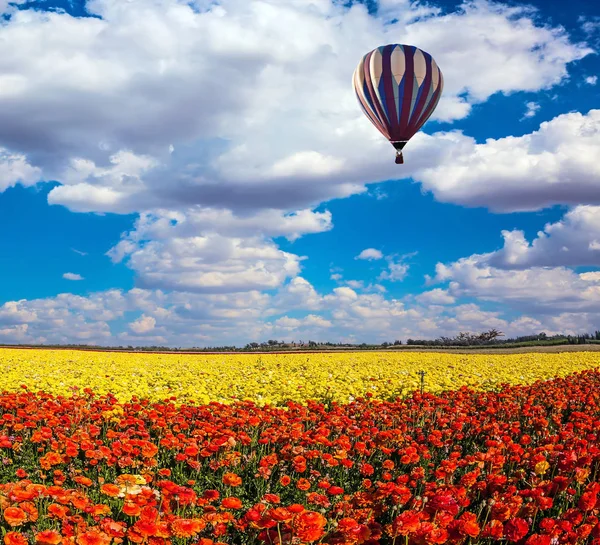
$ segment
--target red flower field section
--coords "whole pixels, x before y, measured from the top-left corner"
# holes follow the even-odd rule
[[[37,544],[107,545],[113,543],[285,544],[324,543],[339,545],[386,544],[409,545],[514,543],[527,545],[600,544],[600,485],[598,481],[600,457],[600,371],[590,371],[529,386],[504,386],[497,392],[477,392],[465,388],[441,395],[417,394],[394,403],[361,398],[349,404],[291,403],[283,407],[258,406],[248,402],[231,405],[176,405],[175,400],[159,403],[136,399],[124,405],[111,396],[96,397],[91,391],[69,398],[25,391],[0,396],[0,500],[2,539],[6,545]]]

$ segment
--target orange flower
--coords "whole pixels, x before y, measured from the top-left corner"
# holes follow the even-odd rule
[[[109,545],[112,540],[108,535],[102,532],[93,529],[80,533],[77,538],[77,545]]]
[[[141,449],[142,456],[146,458],[150,458],[154,457],[157,453],[158,452],[158,448],[155,444],[148,442],[144,442]]]
[[[206,527],[206,523],[200,519],[175,519],[171,524],[171,529],[174,536],[182,538],[188,538],[193,536],[201,531]]]
[[[242,483],[242,479],[237,474],[233,473],[225,473],[223,476],[223,483],[226,485],[234,487],[240,486]]]
[[[277,522],[289,522],[293,518],[294,514],[286,508],[281,507],[270,510],[268,513],[269,518]]]
[[[226,509],[241,509],[242,507],[242,503],[240,499],[236,497],[227,497],[229,498],[224,498],[221,503],[221,507],[225,508]]]
[[[91,513],[96,516],[101,515],[108,515],[112,512],[109,506],[105,504],[97,504],[92,507],[92,509]]]
[[[111,497],[118,497],[120,492],[120,488],[117,485],[108,483],[110,484],[105,484],[101,486],[101,489],[100,489],[102,493]]]
[[[311,542],[319,540],[325,534],[324,529],[328,521],[319,513],[311,511],[306,511],[299,514],[294,518],[293,523],[294,535],[299,538],[303,542]]]
[[[126,502],[123,507],[123,513],[124,513],[129,516],[139,516],[141,512],[141,511],[140,507],[136,504],[130,502]]]
[[[45,545],[59,545],[62,541],[62,537],[60,533],[54,530],[45,530],[35,534],[35,540],[36,544]]]
[[[59,504],[54,503],[49,505],[47,510],[49,514],[59,519],[63,519],[68,514],[69,510],[66,506],[59,505]]]
[[[19,506],[22,510],[26,512],[28,520],[34,522],[38,520],[39,513],[36,507],[33,503],[29,502],[22,502]]]
[[[53,451],[49,451],[46,455],[41,457],[39,460],[40,465],[43,469],[48,470],[54,465],[58,465],[58,464],[62,463],[62,458],[60,454]]]
[[[27,514],[24,510],[17,507],[9,507],[4,510],[4,518],[10,526],[18,526],[22,524],[27,521]]]
[[[299,490],[306,491],[310,489],[311,485],[310,481],[305,478],[300,478],[297,482],[296,486]]]
[[[73,479],[73,480],[79,484],[83,485],[84,486],[90,486],[94,483],[93,482],[92,480],[86,477],[82,476],[78,476]]]
[[[28,545],[27,539],[22,533],[12,531],[7,533],[4,537],[4,545]]]

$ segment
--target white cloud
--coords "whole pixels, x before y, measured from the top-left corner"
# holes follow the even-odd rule
[[[62,275],[63,278],[67,280],[74,281],[79,281],[84,279],[80,274],[68,272]]]
[[[526,102],[526,111],[523,116],[523,118],[530,118],[535,116],[540,109],[540,105],[538,103],[529,101],[531,102]]]
[[[30,186],[36,184],[41,178],[41,170],[29,164],[25,155],[20,153],[11,153],[6,149],[0,147],[0,192],[14,186],[18,183],[24,186]]]
[[[243,211],[266,209],[289,210],[312,208],[316,203],[365,191],[364,180],[376,181],[397,177],[391,149],[360,111],[349,81],[359,58],[374,46],[403,39],[405,43],[417,43],[435,56],[445,75],[445,92],[436,114],[438,119],[453,120],[467,116],[472,106],[498,92],[535,91],[556,85],[567,77],[567,66],[591,52],[585,45],[573,43],[563,28],[538,23],[539,15],[530,9],[479,0],[450,13],[408,2],[390,3],[374,17],[359,3],[349,8],[332,1],[223,0],[219,5],[203,3],[199,9],[182,0],[141,0],[134,2],[94,0],[85,7],[100,18],[75,18],[65,13],[19,10],[0,29],[0,36],[16,53],[0,61],[0,145],[23,156],[29,164],[42,169],[44,179],[56,179],[65,184],[51,191],[48,201],[80,211],[133,212],[159,208],[178,208],[200,203],[205,207]],[[435,164],[437,154],[422,157],[429,164]],[[417,141],[409,147],[418,156]]]
[[[7,328],[0,328],[0,339],[11,344],[18,344],[22,342],[27,340],[27,335],[29,327],[28,324],[22,324]]]
[[[380,280],[384,280],[392,282],[396,282],[404,280],[408,273],[410,266],[405,260],[417,254],[415,252],[402,256],[399,258],[392,256],[387,256],[388,265],[387,270],[382,271],[380,275],[376,278]]]
[[[222,293],[273,289],[299,274],[302,257],[281,250],[263,234],[283,234],[294,239],[306,232],[330,229],[330,217],[329,213],[317,214],[306,211],[289,216],[273,213],[260,214],[251,218],[235,218],[226,210],[222,218],[219,211],[191,209],[188,213],[165,211],[141,215],[132,231],[107,253],[115,263],[126,260],[127,265],[137,273],[137,284],[144,288],[181,291]],[[232,236],[224,236],[214,230],[219,229]]]
[[[423,304],[444,305],[452,304],[456,302],[456,298],[449,294],[447,291],[440,288],[436,288],[430,291],[426,291],[416,296],[416,300]]]
[[[26,303],[25,299],[20,301],[9,301],[0,306],[0,325],[9,323],[12,324],[19,324],[37,321],[37,316],[36,312],[26,308]]]
[[[515,318],[504,315],[511,300],[504,298],[504,293],[513,294],[527,304],[533,300],[533,279],[517,293],[509,284],[509,275],[494,278],[491,286],[484,286],[481,277],[467,285],[458,270],[451,284],[463,284],[449,287],[449,297],[458,297],[460,289],[471,294],[477,291],[485,299],[490,293],[500,303],[497,309],[484,309],[473,303],[446,304],[442,292],[414,301],[387,298],[378,293],[357,293],[349,287],[339,287],[328,293],[320,294],[304,279],[297,277],[270,295],[258,291],[230,294],[164,292],[137,288],[129,291],[111,290],[84,297],[64,294],[52,298],[6,303],[0,310],[0,336],[4,342],[40,343],[80,343],[105,345],[126,344],[145,345],[162,344],[174,346],[211,346],[242,343],[271,338],[328,340],[337,341],[351,338],[356,343],[412,338],[433,338],[443,335],[454,335],[461,331],[479,331],[492,327],[500,329],[508,336],[545,331],[550,334],[560,332],[573,333],[592,330],[600,316],[600,273],[582,273],[561,300],[543,276],[537,294],[543,303],[537,307],[529,305],[528,311]],[[141,313],[139,318],[123,326],[125,313]],[[589,292],[578,294],[586,285]]]
[[[600,313],[600,276],[587,273],[577,273],[565,267],[532,267],[521,270],[512,270],[502,269],[489,265],[490,254],[468,256],[448,265],[439,263],[436,267],[437,274],[433,282],[448,283],[448,292],[455,298],[469,297],[480,300],[497,302],[515,310],[529,314],[552,314],[557,315],[565,312]]]
[[[211,235],[182,238],[175,238],[164,241],[149,241],[126,250],[127,265],[137,272],[137,283],[140,287],[182,291],[213,292],[227,292],[248,291],[258,289],[272,289],[282,285],[286,279],[297,275],[300,270],[300,257],[280,250],[272,243],[257,239],[228,238],[210,234]],[[117,255],[124,247],[117,245],[112,255]]]
[[[133,322],[129,323],[129,327],[136,335],[143,335],[153,331],[155,327],[156,323],[156,319],[151,316],[143,315]]]
[[[405,263],[397,262],[390,261],[388,265],[388,270],[381,273],[378,277],[379,280],[385,280],[395,282],[404,280],[407,274],[409,269],[409,265]]]
[[[373,248],[368,248],[364,250],[354,259],[365,260],[378,260],[383,258],[383,255],[381,251]]]
[[[487,262],[498,267],[510,269],[522,269],[534,266],[568,266],[572,267],[583,266],[600,266],[600,254],[597,250],[600,246],[600,206],[578,206],[566,213],[562,220],[552,224],[547,224],[532,242],[527,241],[523,232],[519,230],[509,231],[501,231],[504,238],[504,247],[488,256]]]
[[[495,211],[502,212],[536,210],[556,204],[600,204],[600,163],[596,160],[600,153],[600,110],[592,110],[586,114],[575,112],[561,115],[550,121],[542,123],[538,131],[518,137],[508,137],[495,140],[489,139],[483,144],[477,144],[475,140],[458,133],[448,133],[444,138],[445,144],[438,147],[435,167],[416,168],[414,176],[426,190],[432,191],[438,200],[470,206],[485,206]]]
[[[596,85],[598,78],[596,75],[592,75],[594,76],[589,76],[585,78],[586,85],[587,84],[592,85]]]
[[[302,328],[331,328],[333,324],[331,321],[324,319],[320,316],[312,314],[301,319],[291,318],[285,316],[276,320],[274,323],[275,329],[290,330],[296,330]]]

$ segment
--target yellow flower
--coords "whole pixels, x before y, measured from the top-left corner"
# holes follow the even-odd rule
[[[175,396],[177,403],[192,401],[205,404],[211,401],[231,403],[237,400],[250,400],[260,404],[281,404],[289,400],[303,403],[308,399],[329,399],[342,403],[370,394],[377,399],[389,399],[408,395],[421,387],[419,371],[424,371],[424,391],[436,393],[466,385],[472,388],[492,390],[504,383],[527,384],[557,376],[562,377],[575,372],[598,367],[598,354],[593,352],[497,354],[467,354],[400,352],[364,352],[266,355],[244,354],[206,355],[123,353],[52,350],[0,349],[0,390],[18,391],[23,384],[33,391],[41,390],[57,394],[86,396],[82,388],[91,388],[97,395],[111,393],[122,403],[129,402],[134,395],[158,402]],[[119,404],[102,415],[108,421],[117,422],[124,413]]]

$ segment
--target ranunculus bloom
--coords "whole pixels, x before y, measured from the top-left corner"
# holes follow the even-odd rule
[[[319,513],[311,511],[306,511],[295,516],[292,524],[295,536],[299,538],[303,542],[311,542],[319,540],[324,534],[324,529],[328,521]]]
[[[414,532],[418,529],[420,521],[419,514],[414,511],[405,511],[395,518],[392,525],[393,536],[397,536],[399,535],[406,536]]]
[[[547,535],[537,534],[533,534],[526,540],[525,545],[551,545],[551,536]]]
[[[59,545],[62,541],[62,537],[60,533],[54,530],[45,530],[35,534],[35,543],[41,545]]]
[[[226,485],[234,487],[240,486],[242,483],[242,478],[237,475],[238,474],[232,473],[225,473],[223,476],[223,483]]]
[[[229,498],[224,498],[221,503],[221,506],[226,509],[241,509],[242,507],[242,503],[240,499],[235,497],[227,497]]]
[[[9,507],[4,510],[3,516],[7,523],[11,526],[18,526],[22,524],[27,521],[27,513],[23,510],[17,507]]]
[[[529,524],[523,519],[517,517],[510,520],[505,524],[504,529],[504,534],[506,538],[510,541],[514,542],[518,541],[524,537],[527,533],[529,529]]]
[[[28,545],[27,539],[24,535],[19,532],[11,531],[6,534],[3,541],[5,545]]]
[[[78,534],[76,543],[79,545],[108,545],[112,540],[112,538],[102,532],[95,530],[89,530]]]
[[[121,491],[120,487],[114,484],[109,483],[107,484],[102,485],[100,489],[102,493],[111,497],[118,497]]]
[[[176,519],[171,522],[171,529],[173,533],[176,537],[185,538],[193,537],[193,536],[201,531],[206,527],[206,523],[200,519]]]

